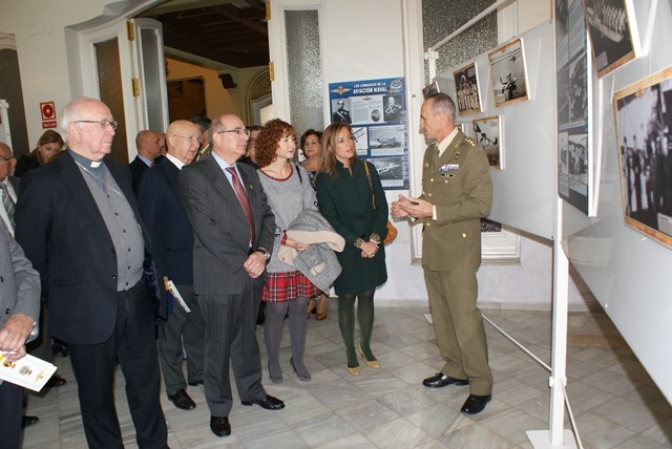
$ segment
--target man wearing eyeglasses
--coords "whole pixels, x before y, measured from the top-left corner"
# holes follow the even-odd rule
[[[186,120],[180,120],[169,124],[166,137],[168,149],[165,161],[144,174],[138,194],[138,204],[152,241],[157,267],[175,286],[187,307],[176,304],[170,316],[159,328],[159,354],[167,396],[178,409],[191,410],[197,406],[186,391],[188,385],[196,386],[203,383],[204,324],[203,317],[193,294],[193,249],[194,241],[191,227],[179,197],[178,176],[181,170],[193,161],[200,147],[201,133],[198,126]],[[182,368],[185,352],[187,357],[187,379],[183,373]]]
[[[268,410],[279,410],[285,406],[282,401],[267,394],[261,383],[261,363],[255,328],[266,264],[270,257],[268,249],[273,247],[275,220],[256,173],[249,165],[235,162],[246,153],[249,133],[241,119],[234,115],[225,115],[214,120],[211,125],[212,154],[205,159],[183,169],[179,177],[181,199],[194,232],[194,291],[206,323],[204,386],[206,400],[211,413],[210,427],[213,433],[222,437],[231,434],[231,426],[228,419],[233,402],[228,365],[232,365],[239,396],[244,406],[258,405]]]
[[[47,300],[50,315],[49,334],[67,343],[74,373],[77,381],[82,420],[89,448],[123,448],[123,441],[115,408],[114,381],[117,359],[121,365],[125,378],[127,397],[136,432],[137,445],[142,448],[167,448],[167,428],[159,400],[160,380],[154,328],[156,311],[163,318],[167,317],[168,306],[149,248],[150,239],[141,220],[132,188],[130,171],[125,167],[104,157],[110,153],[116,125],[108,106],[96,99],[80,98],[66,104],[61,117],[61,127],[66,133],[67,150],[54,162],[26,173],[23,178],[15,216],[17,228],[16,238],[41,276],[43,297]]]
[[[16,160],[13,155],[10,147],[4,143],[0,141],[0,199],[3,203],[3,207],[0,207],[0,216],[9,232],[13,237],[15,228],[14,223],[14,216],[15,204],[18,196],[20,179],[10,175],[16,164]]]
[[[156,132],[149,130],[142,130],[137,134],[136,139],[137,154],[135,158],[128,166],[131,172],[133,190],[137,195],[141,179],[147,169],[157,164],[157,158],[162,155],[161,142],[161,138]]]

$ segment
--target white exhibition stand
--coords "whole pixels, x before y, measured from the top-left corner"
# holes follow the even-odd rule
[[[564,419],[565,389],[567,381],[566,368],[568,309],[569,261],[562,247],[562,219],[563,201],[557,196],[556,203],[555,232],[553,243],[553,302],[551,364],[552,370],[549,384],[551,392],[550,401],[549,430],[531,430],[526,432],[531,443],[535,449],[565,448],[570,449],[578,448],[572,430],[564,429]]]

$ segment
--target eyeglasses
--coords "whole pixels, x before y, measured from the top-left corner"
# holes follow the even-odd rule
[[[233,128],[235,129],[214,131],[214,133],[218,134],[223,133],[234,133],[239,136],[242,134],[246,135],[248,138],[250,135],[250,130],[249,130],[245,128]]]
[[[112,129],[116,129],[118,124],[115,120],[110,120],[104,119],[99,121],[85,120],[78,120],[73,122],[76,123],[86,123],[97,124],[99,125],[101,129],[104,129],[109,125]]]
[[[190,143],[196,143],[200,145],[202,143],[202,139],[194,136],[187,136],[179,135],[175,134],[175,136],[180,137],[187,139]]]

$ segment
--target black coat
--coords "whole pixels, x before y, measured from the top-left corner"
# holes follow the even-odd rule
[[[344,251],[336,254],[343,270],[334,284],[336,294],[344,293],[353,294],[372,289],[383,284],[387,279],[384,245],[381,243],[378,251],[373,258],[362,258],[360,249],[355,247],[355,242],[359,237],[368,242],[370,235],[376,232],[383,240],[387,233],[388,207],[383,189],[375,166],[367,162],[358,161],[352,168],[352,173],[341,164],[337,163],[336,175],[332,177],[325,173],[320,173],[315,177],[319,211],[329,222],[336,232],[346,239]],[[371,187],[364,168],[364,163],[368,164],[376,206],[374,211]]]
[[[17,225],[16,238],[35,268],[41,275],[42,295],[47,301],[50,317],[50,335],[68,342],[94,344],[104,342],[111,336],[117,321],[117,265],[114,245],[95,201],[71,154],[64,154],[52,163],[31,171],[22,177],[20,194],[16,209],[15,220]],[[160,316],[167,317],[169,306],[159,282],[160,278],[149,252],[150,239],[145,229],[132,191],[130,173],[126,167],[110,160],[105,160],[105,164],[126,197],[142,229],[145,242],[145,278]]]

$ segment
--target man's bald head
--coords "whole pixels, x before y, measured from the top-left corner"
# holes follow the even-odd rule
[[[149,130],[141,130],[136,137],[136,145],[138,154],[152,161],[156,158],[161,155],[161,140],[159,136],[156,132]]]

